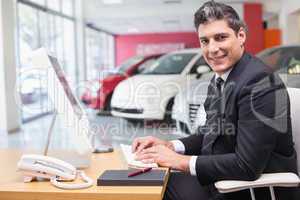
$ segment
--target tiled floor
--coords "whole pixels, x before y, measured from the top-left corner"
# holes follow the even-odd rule
[[[120,143],[130,144],[135,137],[151,135],[166,139],[175,139],[180,137],[176,132],[174,125],[172,126],[164,122],[152,122],[133,124],[123,119],[110,116],[99,116],[92,110],[88,111],[91,124],[91,128],[97,132],[97,138],[101,140],[105,136],[111,139],[113,146],[118,148]],[[41,150],[45,147],[48,130],[52,119],[52,114],[22,125],[21,130],[15,133],[0,133],[0,148],[36,149]],[[51,141],[50,148],[70,148],[77,143],[73,140],[72,129],[62,126],[62,121],[57,117]]]

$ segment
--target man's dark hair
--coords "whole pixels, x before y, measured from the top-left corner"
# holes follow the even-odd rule
[[[234,30],[236,34],[237,34],[241,27],[243,27],[246,33],[247,29],[246,24],[240,18],[236,11],[230,6],[223,3],[219,3],[214,1],[208,1],[201,6],[194,15],[194,24],[197,30],[198,30],[200,24],[204,24],[212,21],[219,20],[223,20],[227,21],[229,27]]]

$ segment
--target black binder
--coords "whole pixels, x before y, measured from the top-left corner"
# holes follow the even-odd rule
[[[106,170],[97,180],[97,185],[100,186],[162,186],[164,182],[166,174],[167,174],[167,170],[162,170],[156,169],[148,172],[137,175],[132,177],[128,177],[128,174],[132,172],[134,170]]]

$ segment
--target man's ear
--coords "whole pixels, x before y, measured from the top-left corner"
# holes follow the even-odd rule
[[[238,32],[237,36],[241,46],[245,46],[244,45],[246,41],[246,33],[244,28],[242,26]]]

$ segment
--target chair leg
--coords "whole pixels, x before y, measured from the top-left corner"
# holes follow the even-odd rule
[[[271,200],[276,200],[275,193],[274,194],[274,189],[271,185],[269,188],[271,196]]]
[[[253,188],[250,188],[251,198],[251,200],[255,200],[255,196]]]

